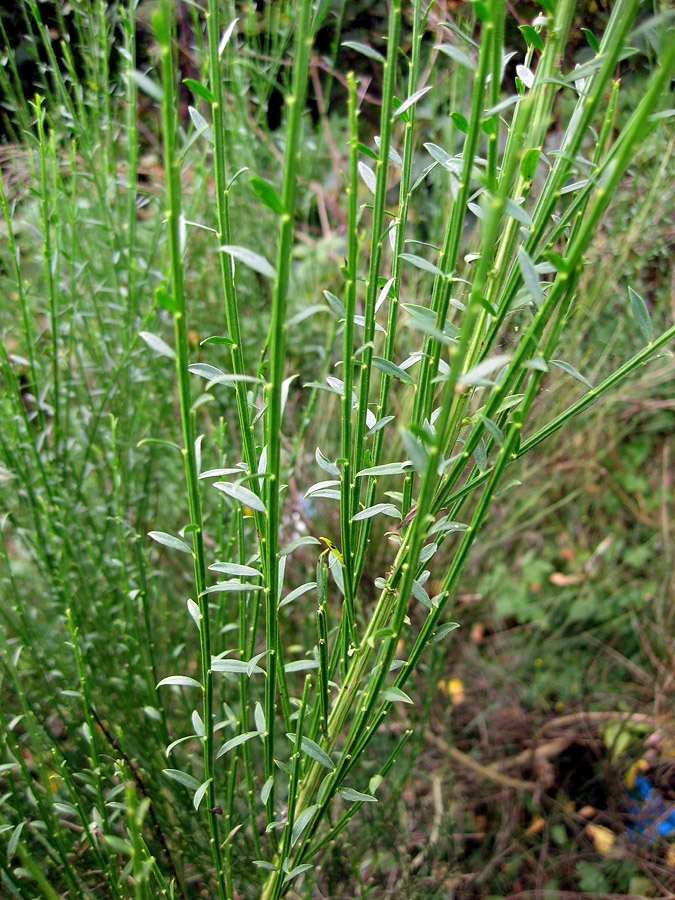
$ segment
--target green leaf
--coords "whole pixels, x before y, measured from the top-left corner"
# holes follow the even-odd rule
[[[600,46],[597,39],[593,33],[589,29],[585,28],[581,28],[582,32],[585,36],[589,45],[596,55],[600,53]]]
[[[382,692],[381,697],[387,702],[402,702],[410,704],[414,704],[412,700],[405,692],[398,688],[394,687],[389,687]]]
[[[177,782],[189,790],[194,792],[200,788],[200,783],[192,776],[182,771],[175,769],[162,769],[162,774],[166,777]]]
[[[248,674],[248,663],[243,660],[223,658],[224,659],[213,659],[211,666],[212,671],[233,674]],[[262,673],[265,671],[256,666],[253,671],[257,673]]]
[[[541,306],[545,298],[539,282],[539,278],[533,261],[522,245],[518,251],[518,263],[525,287],[537,306]]]
[[[164,685],[177,685],[189,687],[196,687],[203,691],[203,687],[201,683],[195,679],[188,676],[177,675],[173,676],[170,676],[163,679],[155,686],[158,688]]]
[[[210,143],[214,143],[213,133],[208,123],[198,110],[191,106],[188,106],[188,111],[196,131],[199,136],[204,136]]]
[[[409,374],[389,360],[377,357],[372,357],[372,362],[373,366],[390,377],[396,378],[402,382],[414,386],[415,382]]]
[[[307,737],[303,736],[301,744],[301,750],[306,754],[326,768],[332,771],[335,769],[335,764],[327,753],[316,743]],[[287,738],[295,745],[296,735],[292,733],[287,733]]]
[[[301,874],[313,868],[313,864],[305,863],[306,864],[301,864],[295,867],[285,875],[283,882],[284,885],[297,877]]]
[[[342,42],[341,46],[351,49],[369,58],[382,63],[386,61],[383,55],[368,45],[357,41],[347,41]]]
[[[231,339],[226,337],[220,336],[210,336],[200,342],[200,346],[205,344],[209,344],[226,345],[232,346],[236,343]]]
[[[447,276],[436,265],[417,255],[405,253],[400,253],[399,258],[410,263],[420,269],[441,278],[446,278]]]
[[[193,549],[185,542],[167,533],[153,531],[148,533],[148,536],[157,542],[170,548],[193,555]]]
[[[438,628],[433,634],[430,639],[429,643],[435,643],[440,641],[448,634],[452,631],[460,627],[458,623],[446,623]]]
[[[300,547],[310,545],[320,545],[320,541],[315,537],[308,535],[306,535],[291,542],[279,551],[279,556],[282,557],[290,554]]]
[[[164,95],[161,87],[149,77],[138,71],[130,71],[128,74],[141,90],[157,102],[161,103]]]
[[[183,82],[192,92],[205,101],[211,104],[215,103],[215,97],[209,89],[195,80],[190,78],[185,78]]]
[[[253,738],[259,736],[259,731],[250,731],[248,732],[242,733],[228,740],[219,750],[216,755],[216,759],[218,759],[235,747],[240,746]]]
[[[379,802],[376,797],[375,797],[370,794],[360,792],[352,788],[347,787],[345,788],[339,788],[338,791],[339,795],[345,800],[355,802]]]
[[[383,514],[389,516],[400,519],[400,512],[393,504],[379,503],[364,509],[359,512],[353,517],[352,521],[361,521],[375,516],[379,514]]]
[[[505,199],[504,207],[505,213],[525,225],[530,226],[532,225],[532,221],[529,215],[522,205],[509,198]]]
[[[459,131],[466,134],[469,129],[469,124],[467,119],[464,115],[460,113],[455,111],[450,114],[450,118],[452,119]]]
[[[138,334],[148,346],[158,354],[175,360],[176,355],[174,350],[161,338],[149,332],[142,331]]]
[[[294,845],[311,821],[319,807],[316,805],[312,805],[303,811],[294,822],[292,831],[291,844]]]
[[[260,577],[261,573],[253,567],[234,563],[222,562],[224,563],[215,563],[209,566],[210,570],[235,576],[252,577]]]
[[[257,176],[250,177],[250,184],[254,192],[268,208],[279,215],[283,215],[284,209],[282,202],[273,186],[264,179]]]
[[[529,46],[533,46],[540,51],[544,51],[544,45],[540,35],[531,25],[519,26],[519,29],[523,35],[528,45]]]
[[[550,362],[570,375],[592,390],[594,386],[577,370],[570,364],[564,361],[552,359]]]
[[[370,167],[361,161],[358,161],[358,172],[364,182],[370,191],[374,194],[376,193],[377,182],[375,174]]]
[[[501,354],[494,357],[489,358],[478,364],[459,378],[461,382],[468,385],[491,386],[496,383],[485,377],[496,370],[500,369],[510,361],[511,356],[507,354]]]
[[[541,148],[530,148],[522,157],[520,165],[520,172],[522,177],[528,181],[530,181],[534,175],[538,162],[541,151]]]
[[[464,67],[472,71],[476,71],[476,66],[469,56],[461,50],[453,45],[449,44],[442,44],[434,46],[434,49],[441,51],[459,65]]]
[[[319,661],[312,659],[302,659],[300,660],[296,660],[285,664],[284,671],[287,673],[317,669],[319,666]]]
[[[426,451],[419,440],[407,429],[402,429],[401,434],[404,447],[411,463],[418,474],[424,474],[426,469],[427,455]]]
[[[260,274],[275,279],[277,272],[263,256],[247,248],[234,245],[222,245],[220,248],[221,251],[233,257]]]
[[[394,462],[375,466],[364,469],[358,472],[356,477],[374,477],[382,475],[397,475],[407,473],[410,469],[410,462],[406,460],[402,462]]]
[[[357,146],[359,151],[370,158],[376,161],[379,159],[378,155],[373,149],[362,143],[360,141]]]
[[[414,93],[401,104],[395,111],[394,117],[399,117],[405,112],[427,93],[432,89],[431,85],[426,87],[422,88]]]
[[[174,315],[178,311],[178,304],[171,294],[163,288],[158,288],[155,292],[155,299],[168,311]]]
[[[321,469],[329,475],[339,477],[340,475],[340,469],[326,457],[323,454],[317,446],[315,453],[315,458]]]
[[[238,501],[243,505],[255,510],[266,513],[266,508],[262,500],[252,491],[240,485],[227,482],[215,482],[213,486],[227,495]]]
[[[199,786],[194,795],[193,800],[193,805],[195,810],[198,810],[202,800],[207,791],[210,784],[213,778],[209,778]]]
[[[282,599],[279,604],[279,608],[288,605],[300,596],[316,588],[316,582],[307,582],[287,594],[287,596]]]
[[[630,287],[628,287],[628,292],[631,308],[637,324],[643,336],[649,344],[653,342],[653,329],[650,314],[646,304],[642,297]]]
[[[266,781],[261,790],[260,796],[263,804],[266,804],[274,784],[274,776],[270,776]],[[271,870],[273,871],[275,870],[272,865]]]
[[[474,458],[477,466],[481,472],[485,472],[488,469],[486,446],[482,437],[478,443],[474,451]]]

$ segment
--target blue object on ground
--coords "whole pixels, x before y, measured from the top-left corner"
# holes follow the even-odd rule
[[[631,836],[644,835],[651,841],[656,837],[669,837],[675,834],[675,809],[654,787],[651,781],[645,775],[637,774],[630,794],[635,801],[632,805],[630,811],[635,820],[628,830]]]

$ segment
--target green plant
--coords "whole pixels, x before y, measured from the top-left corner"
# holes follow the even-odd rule
[[[592,386],[565,344],[585,263],[609,204],[647,130],[664,126],[657,112],[675,67],[667,18],[633,28],[637,0],[616,2],[601,41],[583,68],[566,72],[561,63],[575,3],[540,3],[543,13],[522,30],[528,47],[512,95],[503,98],[505,3],[473,3],[476,34],[448,25],[447,41],[429,51],[424,42],[430,10],[415,0],[404,100],[400,99],[401,0],[391,2],[385,57],[369,45],[350,43],[383,73],[379,135],[372,147],[358,128],[360,85],[346,76],[348,164],[340,175],[347,198],[343,268],[324,273],[326,302],[297,312],[330,322],[320,376],[297,397],[287,339],[289,303],[295,302],[300,193],[311,148],[306,109],[313,34],[327,12],[308,1],[283,5],[284,30],[296,20],[289,67],[281,66],[288,32],[258,34],[251,11],[243,24],[209,0],[200,79],[185,80],[203,111],[191,106],[189,123],[179,123],[173,4],[162,0],[151,21],[160,54],[160,79],[137,70],[135,10],[121,10],[124,58],[116,89],[106,62],[116,14],[102,3],[74,5],[81,45],[97,49],[87,83],[80,83],[66,42],[63,72],[34,2],[26,4],[29,33],[49,60],[42,97],[31,105],[3,78],[29,136],[38,204],[22,220],[38,216],[43,268],[27,293],[13,208],[2,194],[10,254],[5,270],[21,304],[25,357],[3,348],[3,464],[27,511],[8,498],[4,664],[14,716],[3,712],[8,849],[0,875],[14,896],[55,895],[45,876],[75,897],[124,896],[127,876],[139,898],[194,895],[200,890],[274,900],[314,878],[313,864],[365,804],[387,799],[382,786],[410,737],[409,729],[378,744],[429,644],[439,643],[458,626],[447,618],[466,559],[490,512],[508,467],[660,354],[675,332],[654,330],[645,301],[631,288],[625,302],[646,346]],[[308,405],[322,411],[325,430],[312,454],[323,475],[303,492],[310,503],[337,503],[333,535],[289,534],[289,498],[295,480],[308,478],[304,443],[314,436]],[[632,114],[614,135],[615,71],[625,46],[645,36],[662,37],[661,59]],[[164,188],[139,189],[140,140],[134,117],[139,89],[160,106]],[[544,383],[572,378],[588,389],[554,417],[523,435]],[[279,149],[269,134],[255,138],[273,86],[286,92],[285,132]],[[58,711],[69,740],[54,747],[51,724],[33,712],[30,696],[40,687]],[[419,85],[425,51],[451,60],[453,83]],[[418,112],[424,105],[452,125],[420,151]],[[433,219],[419,235],[413,213],[430,179],[440,177]],[[191,331],[200,311],[191,291],[216,305],[214,333],[198,344]],[[550,125],[559,94],[574,98],[560,146],[551,150]],[[246,304],[259,295],[255,316],[270,306],[267,337],[244,337]],[[59,826],[60,815],[80,824],[78,849],[97,866],[89,877]],[[43,607],[25,602],[32,568],[50,588]],[[45,291],[49,339],[36,331],[37,284]],[[280,190],[261,175],[275,151],[282,160]],[[58,631],[40,634],[51,615],[67,627],[70,656]],[[164,357],[176,361],[177,402],[173,403]],[[187,628],[166,597],[187,599]],[[220,281],[200,263],[207,254],[218,255]],[[172,551],[192,557],[190,582]],[[150,559],[146,530],[167,556]],[[58,132],[57,108],[64,108],[70,134]],[[174,346],[157,333],[172,321]],[[245,212],[255,196],[266,218]],[[300,434],[287,442],[292,411]],[[240,102],[249,87],[256,110]],[[465,245],[468,212],[476,225]],[[385,533],[382,516],[397,522]]]

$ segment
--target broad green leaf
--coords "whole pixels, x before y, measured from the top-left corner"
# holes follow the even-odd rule
[[[642,297],[630,287],[628,287],[629,298],[632,311],[638,326],[643,336],[649,344],[653,342],[653,329],[650,314],[646,304]]]
[[[400,519],[400,512],[393,504],[380,503],[364,509],[359,512],[353,517],[352,521],[359,521],[373,517],[379,514],[383,514],[389,516]]]
[[[215,482],[213,486],[227,495],[241,503],[242,505],[261,512],[266,513],[266,508],[262,500],[252,491],[240,485],[227,482]]]
[[[431,85],[426,87],[422,88],[414,93],[401,104],[396,110],[393,117],[399,117],[427,93],[432,89]]]
[[[174,350],[161,338],[149,332],[142,331],[138,334],[148,346],[158,354],[175,360],[176,355]]]
[[[211,104],[215,103],[215,98],[210,90],[202,84],[191,78],[185,78],[183,82],[192,92],[205,101]]]
[[[202,800],[207,791],[212,780],[213,779],[209,778],[199,786],[194,795],[193,802],[194,809],[198,810]]]
[[[284,209],[282,202],[273,186],[264,179],[258,176],[254,176],[250,178],[250,184],[254,192],[268,208],[279,215],[283,215]]]
[[[158,688],[165,685],[177,685],[189,687],[195,687],[203,691],[203,687],[201,683],[195,679],[188,676],[178,675],[163,678],[156,686]]]
[[[441,278],[446,278],[447,276],[437,266],[420,256],[414,254],[400,253],[399,258],[410,263],[420,269]]]
[[[239,746],[252,739],[252,738],[260,736],[258,731],[250,731],[248,732],[242,733],[228,740],[219,750],[216,755],[216,759],[218,759],[235,747]]]
[[[301,750],[306,754],[326,768],[332,771],[335,769],[335,765],[329,755],[316,743],[307,737],[303,736],[301,744]],[[296,735],[288,732],[287,738],[295,745]]]
[[[540,307],[544,300],[544,296],[534,264],[531,258],[522,245],[518,251],[518,262],[521,274],[526,288],[536,305]]]
[[[368,45],[361,42],[353,41],[344,41],[341,45],[346,48],[354,50],[369,58],[379,62],[384,63],[385,59],[383,55]]]
[[[394,687],[389,687],[382,692],[381,697],[387,702],[402,702],[410,704],[414,704],[412,700],[405,692],[398,688]]]
[[[466,53],[455,46],[450,44],[441,44],[435,46],[434,49],[441,51],[459,65],[464,67],[472,71],[476,71],[476,66]]]
[[[561,369],[592,390],[594,386],[577,370],[570,364],[562,360],[555,360],[553,359],[549,362]]]
[[[221,251],[233,257],[260,274],[267,277],[272,278],[276,278],[276,271],[266,259],[261,255],[247,248],[234,245],[222,245],[220,248]]]
[[[292,831],[291,844],[294,845],[311,821],[318,809],[318,805],[312,805],[306,809],[298,816],[294,822]]]
[[[147,534],[155,541],[172,549],[178,550],[186,553],[193,554],[193,549],[185,542],[167,533],[152,531]]]
[[[167,291],[163,288],[158,288],[155,292],[155,299],[168,311],[173,314],[178,313],[178,305],[174,297]]]
[[[372,357],[372,362],[373,366],[388,376],[396,378],[402,382],[414,386],[415,382],[409,374],[389,360],[377,357]]]
[[[200,783],[192,776],[182,771],[174,769],[162,769],[162,774],[166,777],[177,782],[189,790],[196,791],[200,788]]]
[[[597,39],[593,33],[589,29],[585,28],[580,29],[585,36],[589,45],[595,54],[599,54],[600,50],[600,46]]]
[[[452,119],[459,131],[465,134],[468,133],[469,125],[468,121],[464,115],[456,111],[451,113],[450,118]]]

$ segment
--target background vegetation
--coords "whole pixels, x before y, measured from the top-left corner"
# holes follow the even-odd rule
[[[671,70],[659,76],[658,59],[673,42],[672,18],[655,4],[558,5],[556,23],[569,11],[569,31],[555,32],[553,4],[523,5],[505,15],[503,81],[495,77],[475,115],[475,81],[503,67],[495,50],[480,70],[489,11],[481,4],[410,4],[215,4],[121,4],[84,0],[54,7],[28,0],[4,10],[1,294],[2,704],[0,894],[22,898],[274,897],[668,897],[675,894],[673,846],[645,826],[646,807],[632,795],[635,771],[645,772],[667,806],[675,801],[673,594],[673,247],[675,243]],[[564,367],[536,364],[526,438],[560,415],[564,426],[510,465],[460,576],[446,589],[466,524],[481,506],[474,494],[427,570],[416,563],[431,524],[403,518],[420,495],[430,447],[444,443],[424,421],[445,394],[441,382],[427,411],[414,407],[420,347],[452,363],[448,338],[462,340],[463,314],[475,314],[505,369],[564,267],[545,248],[567,255],[599,203],[594,176],[629,135],[633,151],[584,247],[574,293],[564,299],[557,350]],[[408,542],[417,578],[373,636],[372,666],[407,657],[440,605],[461,630],[438,630],[404,689],[363,677],[357,703],[373,703],[353,737],[360,769],[337,787],[322,826],[308,818],[296,832],[292,807],[330,765],[350,774],[325,722],[359,642],[396,577],[396,541]],[[437,257],[457,197],[462,148],[474,132],[490,190],[501,190],[517,97],[540,91],[514,174],[529,212],[546,189],[583,86],[573,68],[588,63],[586,90],[598,106],[574,153],[536,256],[535,286],[516,248],[527,220],[497,216],[470,165],[471,207],[455,220],[456,265]],[[485,423],[479,414],[500,384],[491,368],[478,372],[456,424],[456,439],[482,441],[455,490],[495,465],[517,422],[506,405]],[[375,420],[350,419],[348,376],[376,411],[384,389],[393,421],[366,437]],[[339,462],[351,454],[359,469],[395,464],[353,498]],[[447,334],[419,310],[442,294],[448,270],[455,276]],[[482,305],[492,224],[494,248],[514,243]],[[526,84],[553,40],[560,41],[548,84]],[[280,710],[265,651],[275,644],[281,630]],[[625,378],[587,405],[589,394],[631,359]],[[503,102],[498,140],[491,145],[488,108]],[[288,723],[311,742],[297,755],[284,735]],[[341,554],[347,545],[363,558],[360,579]],[[489,326],[504,297],[507,324],[498,335]],[[408,215],[398,244],[380,232]],[[307,93],[294,122],[283,99]],[[635,119],[658,76],[662,82],[642,120]],[[258,593],[282,599],[276,622]],[[226,479],[220,491],[205,487],[209,470]],[[356,528],[353,514],[388,504]],[[430,87],[393,119],[391,107]],[[305,60],[296,34],[314,33]],[[392,329],[398,295],[408,308]],[[267,557],[258,537],[283,548]],[[363,358],[373,385],[359,386]],[[241,415],[258,420],[242,438]],[[288,484],[279,500],[270,475]]]

